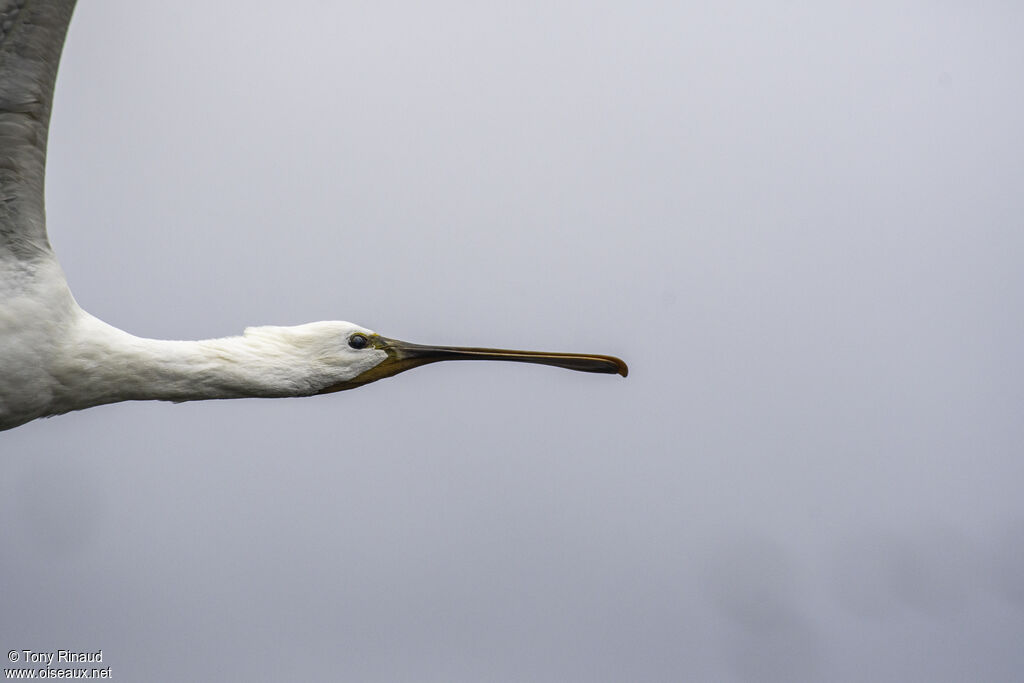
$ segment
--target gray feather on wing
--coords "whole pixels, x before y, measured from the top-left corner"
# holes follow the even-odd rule
[[[76,0],[0,0],[0,257],[28,260],[50,253],[45,227],[44,182],[47,135],[56,73],[67,29]]]

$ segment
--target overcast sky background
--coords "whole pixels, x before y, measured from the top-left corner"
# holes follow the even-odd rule
[[[343,318],[408,341],[613,353],[629,361],[629,379],[510,364],[439,364],[358,390],[315,399],[109,406],[30,424],[0,435],[0,645],[5,650],[102,650],[116,680],[603,681],[1018,680],[1024,663],[1024,268],[1024,7],[1015,2],[826,3],[524,2],[164,2],[80,2],[64,53],[52,123],[47,187],[50,236],[81,306],[107,321],[146,337],[195,338],[238,334],[245,326]]]

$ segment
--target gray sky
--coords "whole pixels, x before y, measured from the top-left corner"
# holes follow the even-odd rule
[[[354,391],[311,400],[117,405],[37,422],[0,435],[0,644],[6,649],[102,649],[116,680],[604,681],[1017,680],[1024,665],[1024,419],[1024,275],[1023,8],[1017,3],[742,3],[712,8],[665,2],[366,3],[316,1],[173,3],[109,0],[79,5],[58,79],[47,186],[50,234],[80,304],[103,319],[142,336],[192,338],[238,334],[245,326],[343,318],[410,341],[617,353],[631,364],[628,380],[511,364],[438,364]]]

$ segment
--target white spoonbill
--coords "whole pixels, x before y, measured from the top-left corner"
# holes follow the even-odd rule
[[[389,339],[358,325],[340,321],[321,321],[298,326],[248,328],[242,336],[195,341],[173,341],[139,338],[105,323],[78,307],[46,236],[44,204],[44,177],[48,126],[57,67],[75,0],[0,0],[0,429],[9,429],[37,418],[125,400],[157,400],[180,401],[221,398],[310,396],[354,388],[424,364],[447,360],[501,360],[544,364],[588,372],[628,374],[626,364],[614,356],[420,345]]]

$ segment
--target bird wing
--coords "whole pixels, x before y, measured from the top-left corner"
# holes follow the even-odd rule
[[[0,258],[31,260],[51,253],[46,233],[44,202],[44,179],[47,137],[56,73],[67,29],[76,0],[0,0]]]

